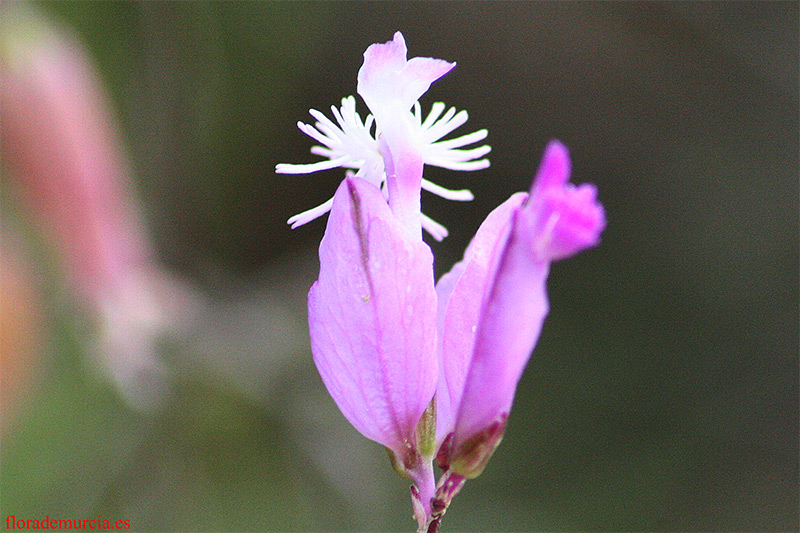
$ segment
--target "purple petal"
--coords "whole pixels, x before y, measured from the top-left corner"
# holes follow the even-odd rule
[[[538,260],[529,253],[529,244],[518,232],[520,213],[519,209],[512,215],[511,230],[498,264],[492,285],[482,308],[474,349],[457,418],[454,448],[486,428],[502,414],[510,411],[517,384],[539,336],[543,322],[548,312],[546,281],[549,270],[549,262]]]
[[[553,140],[548,143],[545,149],[540,165],[530,191],[533,194],[542,189],[558,187],[562,186],[568,182],[571,172],[571,163],[568,150],[564,144],[557,140]]]
[[[432,276],[432,256],[428,247],[419,239],[412,239],[394,217],[379,189],[360,178],[351,176],[342,183],[336,193],[325,235],[320,246],[320,277],[309,293],[309,318],[311,342],[314,359],[325,385],[347,419],[365,436],[392,449],[402,458],[411,442],[417,422],[432,398],[436,386],[437,364],[436,351],[436,298]]]
[[[440,338],[440,371],[437,392],[437,437],[440,442],[454,429],[456,412],[459,406],[470,361],[473,353],[476,332],[487,286],[492,280],[497,257],[502,250],[506,240],[512,214],[520,207],[527,197],[526,193],[517,193],[490,213],[479,229],[466,251],[463,260],[455,265],[451,271],[443,276],[436,285],[439,306],[438,319]]]
[[[489,276],[489,289],[484,295],[472,354],[457,417],[453,449],[457,451],[458,447],[509,413],[519,379],[538,339],[549,308],[546,286],[550,263],[597,244],[605,223],[603,207],[597,202],[595,186],[589,185],[574,186],[569,183],[570,162],[567,149],[555,140],[548,145],[528,199],[511,214],[509,235],[498,255],[497,267]],[[449,306],[456,305],[451,294]]]
[[[597,188],[591,184],[583,184],[576,186],[569,183],[570,162],[567,150],[559,141],[551,141],[546,148],[543,159],[531,189],[531,196],[522,212],[519,230],[531,244],[533,254],[541,260],[554,261],[564,259],[599,243],[600,234],[605,226],[604,210],[597,200]]]

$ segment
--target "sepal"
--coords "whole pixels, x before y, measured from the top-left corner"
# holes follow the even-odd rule
[[[418,424],[416,433],[417,437],[417,449],[420,455],[427,459],[434,457],[436,450],[436,396],[434,395],[431,402],[423,413]]]
[[[480,475],[499,444],[502,440],[507,423],[508,413],[501,413],[487,428],[468,439],[456,449],[448,461],[450,471],[469,479],[474,479]]]

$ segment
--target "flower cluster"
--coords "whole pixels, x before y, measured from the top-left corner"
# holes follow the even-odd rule
[[[489,147],[463,148],[486,137],[485,130],[449,140],[440,140],[466,121],[467,114],[437,103],[423,121],[418,100],[431,83],[450,71],[455,64],[433,58],[408,58],[405,43],[399,31],[392,41],[368,47],[358,77],[358,92],[372,112],[362,121],[355,109],[355,98],[344,98],[341,108],[332,108],[336,123],[312,109],[317,125],[298,124],[302,131],[322,144],[311,151],[329,160],[309,165],[277,165],[278,173],[302,173],[338,167],[349,169],[331,201],[290,219],[294,227],[331,211],[320,247],[320,273],[309,294],[309,326],[314,361],[329,392],[346,418],[366,437],[387,447],[396,470],[412,480],[412,501],[420,531],[437,531],[443,513],[466,479],[479,476],[502,437],[518,381],[536,343],[548,309],[546,282],[551,263],[596,245],[606,222],[594,185],[570,185],[570,160],[566,148],[555,140],[548,145],[529,193],[516,193],[487,216],[460,262],[434,284],[432,251],[422,240],[422,229],[441,239],[447,234],[445,229],[420,213],[420,197],[422,188],[453,200],[472,199],[468,191],[447,191],[423,179],[424,164],[462,170],[487,168]],[[433,467],[434,459],[444,472],[436,484]]]

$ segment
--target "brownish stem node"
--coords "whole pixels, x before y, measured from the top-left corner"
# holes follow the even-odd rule
[[[436,533],[440,530],[441,521],[449,506],[452,500],[458,493],[464,485],[466,478],[449,470],[444,472],[440,479],[434,496],[431,500],[431,518],[428,525],[427,533]]]

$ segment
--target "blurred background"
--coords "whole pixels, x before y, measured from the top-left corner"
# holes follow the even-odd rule
[[[504,441],[480,479],[468,482],[446,516],[443,531],[559,531],[598,530],[785,531],[798,529],[798,8],[797,2],[499,3],[223,2],[6,2],[0,6],[2,247],[0,251],[0,352],[2,356],[1,517],[129,519],[133,530],[413,531],[407,482],[394,475],[384,451],[349,427],[321,385],[307,342],[305,298],[317,272],[316,248],[324,230],[324,219],[292,231],[285,219],[330,198],[343,175],[339,170],[307,176],[275,175],[275,163],[312,163],[311,140],[295,128],[312,107],[326,112],[354,91],[364,48],[402,30],[412,56],[431,56],[459,63],[422,98],[424,112],[437,100],[470,112],[462,133],[488,128],[492,167],[467,174],[429,167],[426,176],[442,186],[472,189],[477,199],[465,205],[423,195],[423,210],[451,231],[443,243],[432,242],[438,276],[457,261],[485,215],[514,192],[527,189],[546,141],[558,137],[572,150],[574,182],[596,182],[609,220],[601,246],[554,267],[549,284],[552,310],[518,392]]]

